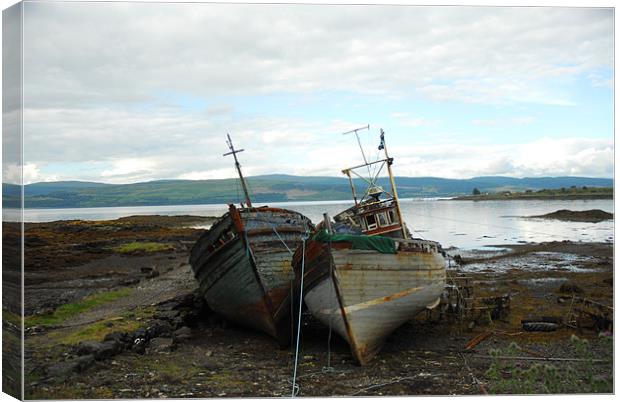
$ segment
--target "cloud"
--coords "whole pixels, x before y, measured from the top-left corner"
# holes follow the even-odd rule
[[[603,68],[611,69],[613,62],[613,14],[610,9],[475,7],[269,5],[126,3],[28,3],[26,7],[25,76],[25,97],[31,105],[60,106],[106,102],[142,102],[151,99],[156,91],[173,90],[199,97],[236,94],[248,95],[280,91],[303,92],[337,90],[398,95],[417,87],[417,92],[431,99],[486,103],[527,102],[554,104],[572,104],[573,100],[547,86],[546,81]]]
[[[28,184],[36,182],[42,182],[57,181],[59,176],[55,175],[43,174],[37,165],[32,163],[29,163],[22,166],[18,163],[3,163],[3,172],[2,174],[4,183],[19,184],[23,183]]]
[[[595,140],[582,138],[562,139],[543,138],[527,143],[503,145],[488,144],[462,145],[444,141],[412,146],[388,137],[391,156],[395,158],[394,173],[400,176],[435,176],[455,178],[465,178],[490,175],[503,175],[517,177],[563,176],[568,175],[599,177],[612,177],[614,164],[614,149],[613,140]],[[355,140],[313,130],[312,126],[308,126],[304,137],[309,143],[303,146],[295,135],[282,139],[282,143],[265,145],[255,133],[246,132],[233,137],[236,147],[246,149],[239,156],[245,176],[279,173],[298,175],[317,175],[340,176],[343,168],[359,165],[363,161]],[[36,168],[26,181],[59,180],[77,179],[123,183],[169,178],[187,179],[191,180],[231,178],[237,177],[232,158],[220,156],[227,151],[223,137],[217,146],[205,152],[198,150],[177,152],[173,155],[112,160],[102,174],[93,176],[89,169],[77,170],[66,177],[59,175],[47,177]],[[366,155],[370,161],[383,156],[375,147]],[[281,122],[282,127],[286,127],[286,122]]]
[[[528,143],[504,145],[454,145],[444,144],[410,147],[399,147],[394,155],[397,161],[394,168],[397,175],[414,176],[438,176],[456,178],[468,178],[477,176],[500,175],[519,177],[561,176],[568,175],[598,177],[612,177],[614,166],[614,149],[613,140],[599,140],[580,138],[556,139],[542,138]]]
[[[528,125],[534,123],[536,120],[536,118],[532,116],[519,116],[517,117],[507,118],[483,119],[475,119],[471,121],[471,124],[475,126],[483,126],[492,127],[500,125]]]
[[[28,135],[25,144],[28,160],[42,167],[70,162],[74,168],[53,175],[61,180],[80,180],[124,183],[158,179],[192,179],[236,177],[231,156],[222,156],[229,151],[226,144],[226,133],[230,133],[236,149],[246,149],[239,156],[245,174],[298,173],[314,174],[318,172],[338,176],[342,160],[351,165],[359,163],[358,152],[354,141],[339,134],[351,128],[361,126],[359,122],[332,120],[307,121],[287,118],[255,117],[211,119],[208,113],[173,113],[166,109],[136,112],[107,109],[30,109],[25,111]],[[379,140],[375,135],[373,144]]]
[[[572,106],[576,104],[574,100],[561,93],[558,93],[537,80],[544,81],[542,75],[537,78],[535,73],[530,77],[513,78],[509,76],[491,76],[476,78],[457,79],[447,84],[433,84],[418,86],[417,92],[433,100],[442,101],[457,101],[472,104],[480,104],[503,105],[527,103],[560,106]]]
[[[157,165],[155,161],[148,158],[131,158],[127,159],[114,160],[112,163],[112,168],[104,170],[100,173],[102,178],[109,182],[114,182],[118,181],[125,182],[132,182],[151,178],[157,173],[156,169]]]
[[[405,127],[413,128],[417,128],[425,126],[432,126],[438,123],[432,120],[427,119],[422,117],[415,117],[408,113],[404,112],[394,112],[389,115],[396,120],[399,124]]]
[[[520,117],[515,117],[511,119],[511,123],[518,125],[527,125],[531,124],[536,121],[536,118],[532,116],[524,116]]]
[[[30,2],[25,4],[24,80],[24,143],[31,180],[67,179],[126,182],[157,179],[235,177],[224,136],[230,131],[236,146],[247,150],[240,156],[246,175],[273,173],[338,175],[341,168],[361,162],[353,140],[339,134],[378,118],[356,111],[357,98],[371,99],[368,109],[391,117],[397,126],[429,129],[446,122],[405,104],[392,114],[381,100],[421,98],[421,103],[452,102],[500,107],[530,105],[574,105],[580,101],[560,84],[585,76],[592,85],[606,85],[613,63],[613,13],[611,9],[450,7],[321,6],[315,5],[163,3],[60,3]],[[399,153],[399,175],[427,174],[458,177],[496,172],[514,175],[564,170],[603,175],[609,173],[609,152],[594,143],[582,149],[559,147],[571,163],[563,163],[561,156],[543,164],[513,155],[509,146],[487,145],[479,149],[433,138],[433,146],[417,147],[404,154],[400,143],[390,150]],[[520,108],[516,117],[498,118],[496,123],[527,125],[536,121]],[[266,100],[275,93],[296,100],[276,108]],[[51,168],[63,165],[85,166],[70,172]],[[376,154],[375,136],[364,148]],[[490,125],[492,120],[477,119],[471,124]],[[308,98],[320,106],[306,110]],[[334,100],[331,94],[346,94]]]
[[[182,180],[198,180],[219,179],[232,176],[231,175],[232,168],[228,167],[230,168],[207,170],[199,171],[194,171],[186,173],[181,174],[178,178]]]
[[[493,119],[473,119],[471,123],[476,126],[494,126],[498,124],[497,120]]]

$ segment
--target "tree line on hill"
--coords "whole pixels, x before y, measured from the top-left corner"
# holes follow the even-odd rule
[[[210,204],[238,203],[243,198],[238,179],[221,179],[217,180],[162,180],[129,184],[111,184],[74,181],[35,183],[24,186],[25,208],[62,208]],[[399,177],[395,178],[400,198],[430,197],[451,197],[472,194],[472,188],[482,193],[539,191],[556,188],[580,188],[613,187],[613,180],[602,178],[566,177],[517,178],[490,176],[467,179],[450,179],[431,177]],[[274,175],[248,177],[248,183],[253,201],[257,203],[292,201],[313,201],[344,200],[352,198],[348,179],[341,177]],[[21,186],[3,183],[3,207],[16,209],[21,203]],[[354,182],[358,194],[365,190],[366,183],[357,178]],[[377,184],[389,190],[388,178],[379,178]]]

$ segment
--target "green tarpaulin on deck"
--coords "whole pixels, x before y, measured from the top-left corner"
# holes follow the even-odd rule
[[[352,249],[365,250],[375,250],[387,254],[396,254],[396,248],[395,241],[389,237],[379,236],[356,235],[346,234],[330,234],[325,231],[321,231],[313,236],[312,240],[323,242],[338,242],[345,241],[351,243]]]

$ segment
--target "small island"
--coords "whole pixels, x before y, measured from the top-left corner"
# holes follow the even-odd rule
[[[613,199],[613,187],[581,187],[573,186],[568,188],[532,190],[518,191],[509,190],[491,193],[486,193],[474,188],[471,195],[459,196],[451,199],[453,200],[485,201],[490,200],[562,200],[585,199]]]
[[[613,214],[597,209],[582,211],[574,211],[563,209],[548,214],[532,216],[526,218],[534,218],[566,221],[579,222],[587,222],[596,223],[613,219]]]

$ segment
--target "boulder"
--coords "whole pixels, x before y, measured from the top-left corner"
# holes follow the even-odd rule
[[[192,336],[192,332],[190,328],[186,327],[182,327],[174,331],[174,339],[181,340],[190,339]]]
[[[48,376],[54,379],[59,380],[63,379],[72,372],[81,372],[88,368],[94,363],[95,359],[94,355],[85,355],[69,360],[57,363],[47,367],[46,371]]]
[[[108,333],[104,338],[104,342],[108,341],[112,341],[117,343],[118,344],[123,346],[123,347],[131,343],[132,340],[130,335],[126,332],[120,332],[116,332]]]
[[[99,352],[103,348],[103,344],[101,342],[93,341],[83,341],[78,344],[76,348],[76,352],[79,356],[88,355],[94,355]]]
[[[180,312],[176,310],[169,310],[165,311],[158,311],[158,312],[154,314],[154,318],[161,320],[165,320],[172,321],[175,317],[179,316]]]
[[[127,278],[121,281],[120,280],[120,285],[125,286],[129,286],[138,284],[140,281],[140,279],[138,278]]]
[[[120,345],[113,341],[100,342],[92,341],[83,341],[78,344],[76,352],[79,356],[92,355],[97,360],[103,360],[113,356],[119,353],[121,349]]]
[[[155,338],[163,336],[168,336],[172,334],[173,329],[171,323],[160,319],[156,319],[150,323],[146,330],[146,338],[149,339]]]
[[[172,321],[172,326],[175,328],[180,328],[184,326],[187,320],[186,320],[185,316],[177,316],[179,317],[175,317]]]
[[[102,347],[99,352],[95,354],[95,360],[102,360],[107,359],[121,352],[122,349],[120,345],[113,341],[102,342]]]
[[[145,338],[136,338],[133,343],[131,349],[133,351],[138,354],[144,354],[146,350],[146,344],[147,342]]]
[[[164,353],[172,351],[174,347],[174,342],[172,338],[157,337],[152,339],[151,340],[147,348],[149,353]]]
[[[146,328],[139,328],[132,333],[131,336],[132,341],[134,341],[141,338],[146,338]]]
[[[158,277],[160,275],[159,271],[155,270],[154,270],[145,276],[147,277],[145,278],[150,279]]]

